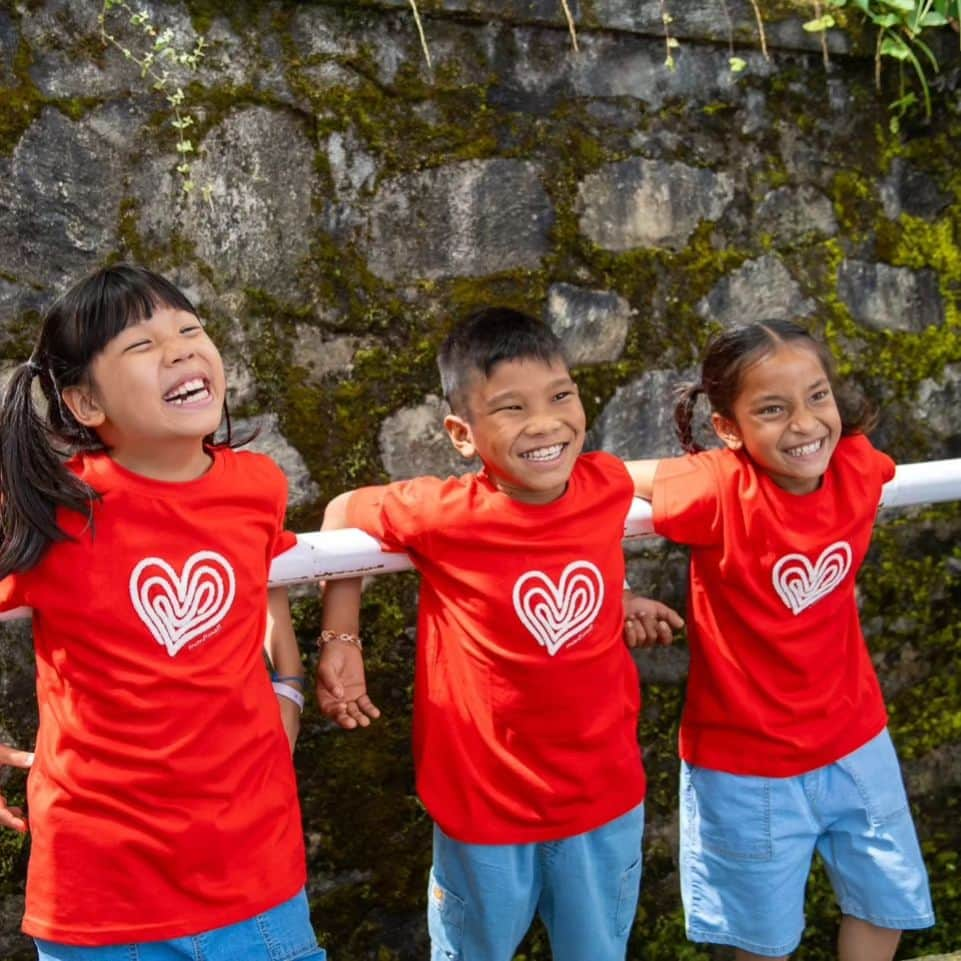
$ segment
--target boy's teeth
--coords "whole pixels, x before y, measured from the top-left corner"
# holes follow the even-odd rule
[[[817,452],[820,448],[822,444],[821,439],[801,446],[789,449],[787,454],[798,457],[805,456]]]
[[[525,459],[541,461],[542,460],[550,460],[559,456],[563,448],[563,444],[557,444],[549,447],[541,448],[527,452],[521,455]]]

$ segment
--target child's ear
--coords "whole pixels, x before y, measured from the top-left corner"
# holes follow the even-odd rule
[[[61,394],[63,401],[75,419],[83,426],[90,428],[96,428],[102,425],[106,416],[94,397],[91,390],[87,387],[77,385],[65,388]]]
[[[467,460],[473,459],[476,454],[476,450],[470,425],[467,421],[452,413],[445,416],[444,426],[455,449]]]
[[[743,445],[743,440],[739,430],[735,422],[724,417],[715,411],[711,416],[711,423],[716,434],[726,447],[732,450],[739,450]]]

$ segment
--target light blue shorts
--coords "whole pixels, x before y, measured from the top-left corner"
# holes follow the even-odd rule
[[[428,923],[431,941],[431,961],[510,961],[537,912],[542,917],[549,935],[554,961],[623,961],[639,895],[644,810],[643,803],[622,816],[590,832],[556,841],[514,845],[473,845],[452,840],[434,825],[433,863],[428,890]]]
[[[798,946],[804,926],[804,892],[815,849],[822,857],[842,913],[890,930],[916,929],[932,926],[934,919],[927,878],[894,747],[886,729],[858,750],[834,763],[799,776],[784,778],[740,776],[682,763],[680,792],[681,882],[688,937],[694,941],[730,945],[764,956],[786,956]]]
[[[192,936],[166,940],[98,947],[82,947],[35,939],[39,961],[240,961],[326,961],[326,952],[318,946],[310,921],[306,896],[303,889],[298,895],[274,908],[247,920]]]

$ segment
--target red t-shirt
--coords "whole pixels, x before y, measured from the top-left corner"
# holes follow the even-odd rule
[[[32,842],[23,929],[29,935],[66,943],[92,946],[172,938],[238,922],[291,898],[305,883],[305,861],[294,771],[263,657],[268,572],[272,558],[294,542],[283,530],[287,483],[279,469],[266,456],[218,449],[209,472],[191,483],[163,483],[128,472],[103,454],[79,456],[69,466],[104,497],[95,506],[92,532],[78,515],[62,511],[60,524],[77,539],[53,544],[34,568],[0,581],[0,610],[28,604],[32,609],[40,722],[34,763],[27,783]]]
[[[883,485],[894,476],[894,463],[860,435],[842,438],[817,491],[800,497],[782,490],[741,451],[718,450],[662,461],[655,476],[653,499],[654,528],[661,535],[691,547],[688,617],[691,662],[680,736],[680,755],[691,764],[733,773],[780,777],[796,775],[832,762],[863,745],[886,725],[886,713],[878,681],[861,631],[855,596],[855,577],[868,547]]]
[[[419,794],[433,818],[450,836],[467,843],[512,844],[557,839],[588,831],[626,812],[643,799],[645,783],[636,729],[640,703],[637,672],[622,637],[623,531],[633,486],[621,462],[607,454],[587,454],[578,459],[565,494],[547,505],[522,504],[499,491],[484,473],[446,479],[424,478],[356,491],[348,503],[348,523],[372,534],[388,548],[407,551],[421,574],[414,713],[414,752]]]

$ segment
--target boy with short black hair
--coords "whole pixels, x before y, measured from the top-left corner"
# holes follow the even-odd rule
[[[435,823],[428,915],[433,959],[509,961],[537,912],[548,929],[555,961],[622,961],[634,916],[640,884],[645,780],[636,731],[640,699],[635,667],[622,636],[623,532],[634,484],[620,460],[606,453],[582,454],[586,418],[559,341],[545,325],[513,310],[491,309],[477,313],[455,328],[439,350],[438,365],[451,411],[444,424],[453,444],[465,458],[481,457],[483,470],[457,478],[423,477],[342,494],[328,505],[324,528],[360,527],[389,549],[406,551],[421,574],[414,710],[414,748],[418,792]],[[360,589],[357,580],[327,584],[317,693],[322,709],[344,727],[366,726],[379,713],[366,694],[358,632]],[[643,600],[639,610],[649,642],[668,640],[681,618],[664,605]]]

